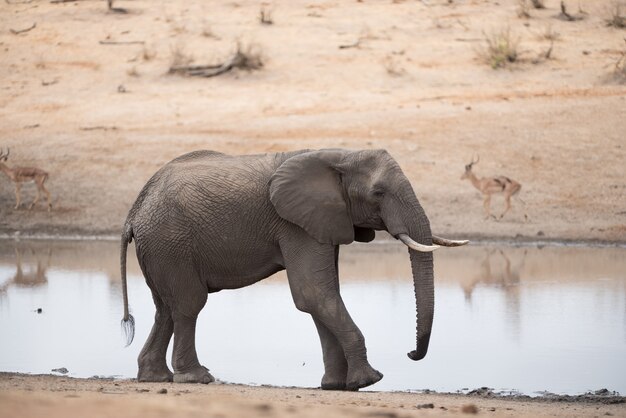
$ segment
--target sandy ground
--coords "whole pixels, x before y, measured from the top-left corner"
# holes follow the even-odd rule
[[[556,0],[546,0],[547,10],[530,10],[531,18],[519,19],[515,0],[315,2],[301,0],[271,4],[273,25],[259,24],[260,2],[243,0],[222,2],[118,1],[126,13],[107,12],[104,1],[49,2],[16,0],[0,4],[0,79],[0,147],[11,147],[10,164],[39,166],[49,172],[54,211],[14,209],[13,185],[2,175],[0,182],[0,231],[10,234],[16,231],[58,234],[117,234],[139,189],[158,167],[181,153],[200,148],[238,154],[327,147],[386,148],[395,156],[412,182],[438,234],[474,237],[626,241],[626,87],[609,77],[623,50],[626,31],[606,26],[609,0],[589,2],[565,1],[571,13],[585,12],[583,21],[567,22],[554,18],[559,12]],[[504,174],[522,183],[521,201],[514,201],[513,211],[501,221],[483,219],[482,197],[468,182],[459,180],[464,166],[477,153],[481,160],[475,169],[479,176]],[[232,73],[209,79],[189,78],[166,74],[176,52],[194,59],[195,64],[221,63],[233,52],[237,39],[263,53],[265,65],[261,71]],[[494,70],[479,58],[486,36],[507,27],[518,41],[519,61],[506,69]],[[497,215],[503,210],[503,199],[495,196],[492,206]],[[25,186],[26,201],[34,196],[34,186]],[[536,59],[550,48],[554,47],[549,60]]]
[[[626,416],[625,398],[608,398],[591,402],[557,401],[522,399],[506,399],[489,397],[442,394],[329,392],[316,389],[259,387],[225,384],[198,385],[142,383],[125,380],[97,379],[77,379],[44,375],[34,376],[0,373],[0,417],[36,417],[45,416],[55,418],[124,416],[129,417],[162,416],[191,417],[290,417],[375,417],[392,418],[424,416],[455,416],[462,415],[534,417],[611,416]]]
[[[53,211],[14,209],[13,187],[6,177],[0,177],[0,234],[118,234],[128,210],[142,185],[162,164],[185,152],[206,148],[236,154],[325,147],[384,148],[392,153],[410,178],[437,234],[506,239],[626,241],[626,87],[612,77],[612,69],[626,49],[624,30],[606,26],[609,1],[565,1],[569,11],[585,18],[571,23],[554,18],[559,12],[557,0],[546,0],[545,10],[530,10],[531,18],[519,19],[516,0],[342,1],[297,0],[264,4],[272,11],[273,25],[259,24],[259,1],[116,1],[127,13],[107,12],[104,0],[60,3],[36,0],[8,0],[0,4],[0,147],[11,147],[9,165],[36,166],[50,172],[48,186],[53,196]],[[0,416],[118,416],[120,409],[128,416],[162,415],[191,416],[284,416],[399,416],[460,414],[464,404],[475,404],[480,414],[528,416],[625,415],[624,406],[516,401],[439,395],[326,393],[314,390],[259,388],[226,385],[184,386],[5,375],[0,376]],[[478,176],[506,175],[522,183],[521,201],[514,201],[513,211],[500,221],[484,220],[481,195],[460,177],[464,166],[479,153]],[[232,53],[238,40],[262,53],[265,65],[260,72],[234,72],[206,80],[166,74],[175,54],[188,57],[198,64],[221,63]],[[519,43],[519,62],[495,71],[480,58],[485,36],[508,27]],[[502,211],[503,201],[496,197],[492,205],[495,213]],[[33,186],[24,186],[24,200],[34,197]],[[418,404],[434,403],[434,409],[415,409]],[[540,59],[552,47],[550,59]]]

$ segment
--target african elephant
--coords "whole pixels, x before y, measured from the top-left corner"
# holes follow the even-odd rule
[[[285,268],[295,307],[312,316],[321,341],[325,371],[321,384],[322,389],[357,390],[379,381],[383,376],[368,363],[363,335],[350,317],[339,293],[338,274],[339,245],[374,240],[375,230],[385,230],[409,246],[417,309],[417,347],[407,355],[414,360],[422,359],[427,353],[433,319],[434,297],[432,251],[441,245],[452,246],[466,244],[432,236],[429,222],[408,180],[395,160],[384,150],[353,151],[329,149],[255,155],[233,156],[211,151],[196,151],[178,157],[161,168],[146,184],[129,212],[122,234],[121,257],[124,309],[122,324],[126,329],[129,345],[134,335],[134,320],[129,313],[126,280],[126,245],[134,239],[139,263],[156,305],[155,323],[138,358],[138,377],[139,381],[210,382],[215,380],[198,361],[195,346],[196,320],[210,293],[248,286]],[[172,372],[166,366],[166,350],[173,333]]]

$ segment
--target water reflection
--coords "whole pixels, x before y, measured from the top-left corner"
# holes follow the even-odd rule
[[[404,246],[375,244],[347,246],[341,252],[340,273],[344,301],[366,338],[371,363],[386,375],[372,390],[432,389],[449,391],[483,386],[531,392],[541,390],[570,393],[606,387],[626,394],[626,248],[523,248],[474,246],[439,252],[435,256],[436,294],[435,322],[429,355],[417,364],[407,359],[405,354],[414,344],[414,303],[408,258]],[[45,373],[53,368],[67,367],[73,376],[114,375],[133,377],[136,373],[136,357],[151,327],[154,310],[150,294],[130,248],[129,253],[129,289],[131,308],[137,320],[137,337],[132,346],[124,350],[118,323],[122,314],[118,243],[111,242],[26,242],[0,241],[0,370]],[[226,381],[283,385],[317,386],[323,371],[319,341],[311,318],[295,309],[283,273],[245,289],[213,293],[199,319],[197,344],[200,358],[216,376]]]

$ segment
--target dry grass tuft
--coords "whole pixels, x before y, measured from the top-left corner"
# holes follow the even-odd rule
[[[534,8],[537,9],[545,9],[545,5],[543,1],[544,0],[531,0],[531,2]]]
[[[262,4],[260,9],[259,16],[259,22],[264,25],[272,25],[274,22],[272,17],[273,11],[271,8],[264,4],[263,6]]]
[[[395,77],[399,77],[406,74],[406,70],[402,66],[397,58],[390,54],[387,54],[383,60],[382,63],[388,75]]]
[[[171,53],[170,62],[170,68],[175,68],[180,67],[187,66],[193,62],[194,58],[186,53],[183,48],[180,44],[176,44],[170,48]]]
[[[625,40],[625,44],[624,49],[621,54],[617,61],[615,62],[613,71],[610,77],[610,81],[616,82],[620,84],[626,84],[626,37]]]
[[[519,56],[518,52],[519,42],[519,38],[513,37],[509,27],[488,34],[484,34],[486,44],[483,49],[479,51],[479,57],[494,69],[502,68],[517,61]]]
[[[518,0],[517,16],[520,18],[529,18],[531,17],[529,11],[529,4],[527,0]]]
[[[539,38],[542,39],[551,41],[555,41],[559,39],[560,37],[560,33],[555,31],[552,25],[548,23],[544,28],[543,32],[539,34]]]
[[[136,67],[134,66],[127,70],[127,75],[133,77],[139,77],[140,75]]]
[[[621,29],[626,28],[626,6],[623,1],[618,0],[614,0],[609,7],[609,16],[606,20],[607,26]]]
[[[144,45],[142,50],[141,57],[144,61],[150,61],[155,58],[156,58],[157,54],[156,51],[153,50],[145,45]]]

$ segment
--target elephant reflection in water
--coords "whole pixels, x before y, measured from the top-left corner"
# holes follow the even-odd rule
[[[17,246],[15,248],[15,260],[16,272],[12,279],[8,280],[0,286],[0,294],[6,293],[7,289],[11,287],[38,287],[48,283],[48,279],[46,274],[50,264],[51,254],[52,252],[50,247],[47,248],[47,257],[39,257],[33,248],[29,247],[30,252],[36,259],[36,270],[28,269],[24,270],[23,265],[22,257],[25,251]]]

